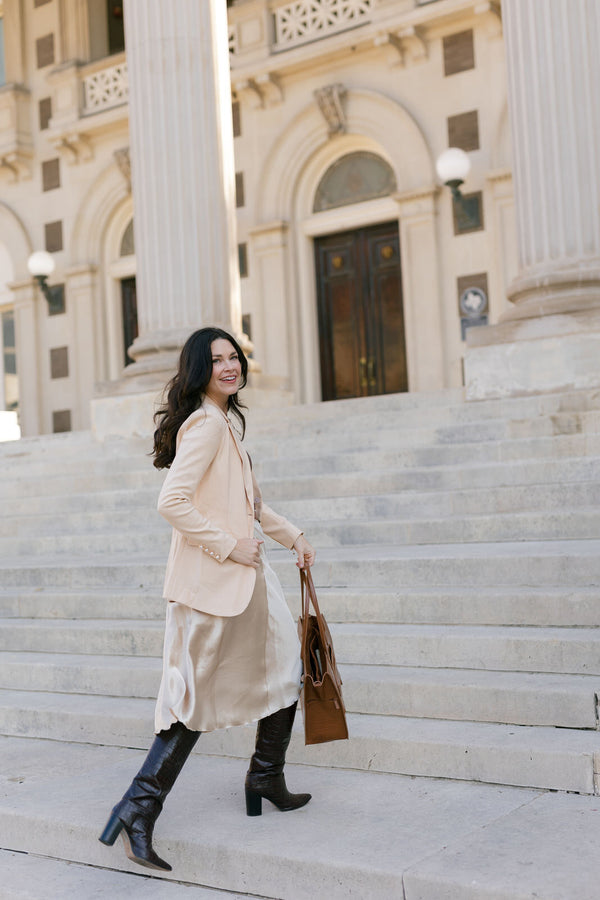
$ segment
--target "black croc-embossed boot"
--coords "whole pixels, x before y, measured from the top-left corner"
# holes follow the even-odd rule
[[[296,809],[305,805],[311,798],[310,793],[292,794],[287,789],[283,772],[286,753],[290,740],[297,706],[297,702],[286,709],[282,709],[259,721],[257,728],[255,751],[251,760],[245,783],[246,809],[248,816],[257,816],[262,814],[262,798],[269,799],[279,810],[286,811]]]
[[[176,722],[168,730],[160,732],[155,739],[142,766],[125,795],[112,811],[110,818],[99,840],[106,845],[112,846],[121,832],[127,856],[136,863],[151,868],[170,871],[172,867],[155,853],[152,847],[152,840],[154,825],[163,807],[163,803],[200,735],[200,732],[187,729],[182,723]]]

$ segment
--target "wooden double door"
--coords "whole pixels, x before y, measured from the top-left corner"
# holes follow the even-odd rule
[[[408,390],[398,228],[397,222],[379,225],[320,238],[315,241],[322,394],[324,400],[349,398]]]

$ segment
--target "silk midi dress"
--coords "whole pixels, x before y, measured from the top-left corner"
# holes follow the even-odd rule
[[[167,603],[162,679],[156,704],[155,733],[168,729],[175,721],[181,721],[188,729],[205,732],[253,722],[294,703],[299,697],[302,671],[298,634],[280,583],[266,556],[264,544],[260,547],[260,560],[256,575],[256,582],[250,603],[242,613],[236,616],[221,617],[201,612],[174,601]],[[264,533],[256,521],[253,536],[264,541]]]

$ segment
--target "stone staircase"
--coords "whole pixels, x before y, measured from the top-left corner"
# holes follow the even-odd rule
[[[154,510],[161,479],[148,458],[149,441],[116,439],[100,444],[85,433],[52,436],[0,446],[0,743],[7,766],[0,796],[0,863],[8,873],[3,897],[121,896],[119,892],[147,897],[214,896],[224,891],[271,898],[338,897],[472,900],[523,897],[523,872],[506,883],[505,865],[487,866],[485,885],[464,862],[465,847],[477,844],[477,865],[486,860],[481,837],[523,821],[518,852],[539,832],[528,818],[548,804],[554,831],[573,821],[564,838],[581,855],[600,788],[598,697],[600,690],[600,392],[581,392],[465,404],[459,391],[427,395],[393,395],[250,414],[247,442],[266,501],[302,527],[318,549],[314,579],[333,634],[344,683],[351,741],[305,748],[300,723],[289,753],[291,785],[314,791],[315,800],[288,821],[274,811],[257,822],[243,816],[242,776],[253,742],[253,726],[202,736],[159,823],[156,840],[175,865],[171,878],[132,877],[112,870],[136,871],[115,848],[108,850],[95,841],[110,806],[120,796],[151,740],[154,699],[159,681],[164,609],[161,588],[170,530]],[[544,836],[529,848],[538,865],[528,870],[536,896],[551,899],[562,874]],[[270,553],[294,614],[298,614],[297,570],[289,553],[272,545]],[[588,856],[565,881],[573,900],[597,899],[598,866],[590,876]],[[490,860],[497,860],[497,834],[488,848]]]

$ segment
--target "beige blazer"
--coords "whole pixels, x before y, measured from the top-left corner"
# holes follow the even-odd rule
[[[256,578],[256,569],[235,562],[228,558],[238,539],[254,537],[254,498],[261,498],[251,468],[249,458],[226,415],[212,402],[205,398],[203,406],[188,417],[179,429],[175,457],[159,495],[158,512],[174,527],[164,583],[164,597],[203,612],[221,616],[234,616],[243,612],[251,599]],[[290,549],[302,532],[266,505],[259,502],[261,525],[265,533]]]

